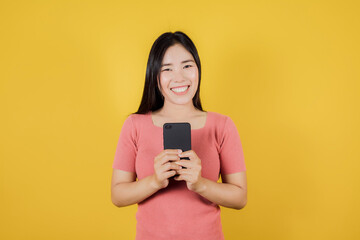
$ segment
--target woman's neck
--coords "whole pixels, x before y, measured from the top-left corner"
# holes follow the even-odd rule
[[[189,116],[193,116],[197,114],[201,111],[194,107],[193,103],[191,101],[190,104],[185,105],[173,104],[166,104],[166,102],[165,102],[163,107],[160,109],[154,112],[153,113],[157,115],[175,120],[179,120],[188,118]]]

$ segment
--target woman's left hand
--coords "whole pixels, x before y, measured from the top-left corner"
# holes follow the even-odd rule
[[[201,170],[202,168],[200,159],[192,149],[188,151],[183,152],[178,156],[183,157],[189,157],[190,160],[183,160],[175,161],[175,163],[181,166],[186,167],[186,169],[180,169],[176,170],[179,175],[180,176],[175,177],[174,179],[178,181],[182,180],[186,180],[187,188],[192,191],[196,192],[201,190],[203,186],[203,179],[201,175]]]

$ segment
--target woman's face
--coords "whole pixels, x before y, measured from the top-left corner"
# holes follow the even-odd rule
[[[198,84],[198,69],[193,57],[181,44],[175,44],[167,49],[165,53],[162,61],[162,65],[160,69],[160,90],[164,97],[164,101],[169,101],[174,104],[185,104],[192,100],[197,90]]]

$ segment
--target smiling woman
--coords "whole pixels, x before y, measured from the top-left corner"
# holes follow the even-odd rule
[[[200,100],[200,81],[201,71],[200,60],[195,46],[188,36],[181,32],[169,32],[161,35],[154,43],[151,49],[148,61],[143,96],[138,111],[132,114],[126,119],[122,128],[116,150],[113,166],[111,193],[112,202],[118,207],[138,204],[136,235],[136,240],[159,240],[166,239],[181,240],[185,239],[210,240],[217,240],[224,239],[221,222],[219,205],[230,208],[239,209],[243,208],[247,202],[246,170],[241,142],[236,126],[230,117],[212,111],[203,111]],[[189,122],[191,126],[191,150],[184,152],[178,149],[163,149],[163,136],[162,125],[167,122]],[[222,183],[217,182],[221,174]],[[179,160],[186,157],[190,160]]]
[[[168,48],[164,56],[159,78],[160,80],[160,90],[163,96],[171,102],[177,104],[187,103],[192,104],[191,100],[195,94],[198,87],[198,69],[196,64],[192,56],[186,49],[183,45],[179,44],[175,44]],[[182,97],[174,97],[173,93],[177,96],[184,96]]]
[[[188,103],[188,106],[193,106],[192,110],[202,110],[200,98],[201,68],[200,59],[195,45],[187,35],[179,31],[174,33],[165,33],[158,37],[151,48],[148,60],[143,95],[140,106],[136,114],[142,114],[146,113],[150,110],[155,111],[160,109],[168,102],[163,100],[170,96],[169,100],[178,104]],[[176,90],[171,92],[171,88],[175,88],[185,86],[183,85],[190,86],[186,93],[177,95],[187,95],[180,98],[174,98]]]

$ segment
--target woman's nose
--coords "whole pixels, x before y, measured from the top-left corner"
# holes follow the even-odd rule
[[[173,76],[174,80],[178,80],[179,81],[184,80],[184,71],[183,73],[182,69],[179,69],[174,71],[174,75]]]

